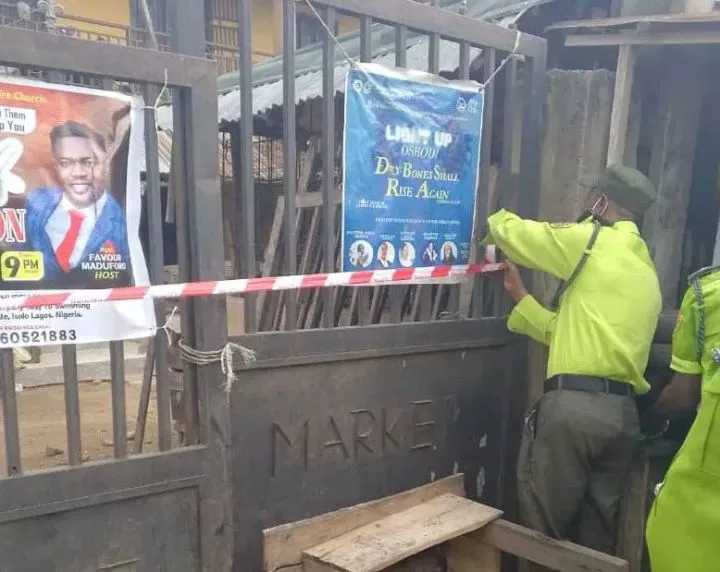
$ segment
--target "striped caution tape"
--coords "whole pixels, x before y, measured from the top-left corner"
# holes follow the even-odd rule
[[[28,292],[6,292],[0,295],[0,309],[5,310],[106,302],[151,299],[177,299],[221,295],[348,286],[372,286],[396,284],[457,283],[466,280],[470,275],[494,273],[503,269],[503,263],[483,262],[477,264],[346,272],[324,274],[302,275],[194,282],[190,283],[90,290],[75,290]]]

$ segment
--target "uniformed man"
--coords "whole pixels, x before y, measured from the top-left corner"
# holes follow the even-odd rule
[[[642,172],[615,164],[596,177],[583,183],[588,186],[587,218],[578,223],[555,224],[524,220],[502,209],[489,218],[487,244],[495,244],[503,250],[509,261],[554,275],[564,281],[550,310],[528,293],[514,264],[509,264],[505,276],[505,288],[516,304],[508,320],[508,328],[550,347],[544,394],[526,416],[518,470],[520,512],[524,524],[552,537],[569,540],[606,553],[614,553],[617,526],[616,516],[640,431],[634,396],[650,390],[644,374],[662,303],[656,270],[635,221],[654,202],[654,188]]]
[[[664,416],[700,405],[697,415],[686,439],[667,472],[664,482],[658,488],[647,526],[647,537],[650,559],[653,572],[702,572],[720,569],[720,544],[717,539],[720,528],[720,266],[702,270],[690,277],[690,287],[685,294],[673,337],[671,369],[676,372],[671,382],[663,391],[654,406],[655,412]]]

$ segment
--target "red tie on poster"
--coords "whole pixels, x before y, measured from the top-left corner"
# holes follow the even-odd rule
[[[81,212],[74,210],[69,211],[70,221],[70,227],[62,241],[58,247],[56,254],[60,266],[67,274],[70,270],[70,260],[78,239],[81,227],[85,217]]]

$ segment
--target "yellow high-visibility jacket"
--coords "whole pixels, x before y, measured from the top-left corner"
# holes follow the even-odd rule
[[[659,485],[649,517],[646,532],[652,572],[712,572],[720,568],[720,267],[701,270],[690,277],[690,287],[684,296],[679,317],[673,337],[671,369],[680,373],[701,375],[702,381],[701,401],[697,416],[684,443],[670,466],[663,483]]]
[[[603,226],[582,270],[565,292],[557,312],[544,307],[530,294],[516,304],[509,318],[508,326],[511,331],[526,335],[549,347],[547,378],[560,374],[576,374],[603,377],[630,384],[638,395],[650,390],[644,375],[661,307],[661,295],[657,274],[646,244],[633,221],[620,221],[611,226]],[[499,246],[510,260],[523,266],[548,273],[563,280],[570,277],[587,247],[594,225],[590,218],[580,223],[556,224],[523,219],[503,209],[488,218],[488,234],[483,243]]]

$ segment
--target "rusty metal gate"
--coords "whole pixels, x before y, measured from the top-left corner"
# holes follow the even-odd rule
[[[164,334],[155,338],[159,453],[130,455],[125,444],[126,413],[122,342],[110,344],[114,460],[83,463],[75,348],[64,346],[65,400],[69,467],[38,472],[22,471],[17,403],[10,352],[0,352],[7,475],[0,480],[0,571],[171,570],[262,570],[261,529],[409,488],[458,471],[464,471],[469,494],[512,511],[514,465],[524,401],[525,344],[507,332],[502,316],[507,309],[497,281],[480,277],[468,285],[332,289],[243,298],[244,332],[232,340],[256,351],[257,362],[238,369],[238,380],[228,398],[219,365],[173,367],[182,370],[188,442],[173,448],[168,361],[178,357],[168,353]],[[296,12],[302,4],[331,31],[340,15],[358,21],[359,60],[368,61],[388,50],[375,45],[378,30],[393,37],[394,64],[480,80],[495,77],[487,86],[477,221],[483,221],[491,207],[510,206],[526,217],[536,213],[540,165],[540,115],[545,85],[545,41],[441,8],[438,1],[416,3],[403,0],[284,0],[282,82],[281,125],[284,175],[276,225],[267,233],[282,237],[278,258],[259,260],[257,204],[253,154],[254,138],[271,115],[253,116],[252,2],[238,0],[239,64],[236,116],[220,117],[231,136],[238,218],[235,225],[236,270],[243,276],[335,271],[338,251],[337,136],[343,121],[335,90],[340,50],[333,35],[326,33],[319,49],[316,103],[321,128],[310,137],[311,175],[299,173],[300,132],[296,88]],[[219,279],[225,275],[216,132],[218,102],[215,64],[204,60],[203,3],[196,0],[174,0],[173,55],[11,29],[0,30],[0,63],[12,66],[52,69],[129,82],[142,87],[146,102],[153,101],[165,77],[173,92],[173,198],[175,202],[180,280]],[[181,304],[182,332],[190,346],[215,351],[227,342],[225,300],[207,298]],[[151,274],[154,284],[164,281],[155,110],[148,108],[146,126],[148,216],[151,240]],[[444,70],[448,45],[454,46],[457,63]],[[317,188],[300,188],[312,177],[321,182]]]
[[[341,288],[244,298],[245,333],[232,339],[257,352],[257,363],[242,370],[230,404],[235,562],[236,570],[261,570],[261,529],[406,489],[458,471],[466,473],[468,493],[512,510],[514,467],[524,400],[525,344],[508,333],[502,316],[508,308],[495,280],[480,277],[468,286]],[[481,80],[496,77],[487,84],[477,221],[484,221],[490,208],[510,206],[526,217],[535,215],[540,176],[540,115],[545,89],[545,40],[441,8],[440,2],[409,2],[405,0],[284,0],[284,25],[281,100],[271,98],[271,84],[252,89],[250,31],[253,26],[249,2],[239,2],[240,60],[238,89],[225,97],[231,110],[221,108],[221,126],[231,134],[239,216],[235,224],[237,260],[244,276],[333,272],[339,265],[339,204],[342,109],[339,91],[350,58]],[[282,138],[284,177],[272,222],[258,218],[267,189],[254,184],[253,137]],[[296,19],[300,10],[322,22],[322,44],[296,53]],[[340,18],[356,22],[359,32],[338,38],[332,35]],[[256,96],[272,102],[272,109],[258,115]],[[276,59],[272,74],[280,76],[280,64]],[[299,59],[313,63],[298,70]],[[286,569],[297,570],[295,562],[285,562]]]
[[[231,492],[225,474],[226,452],[223,429],[227,424],[224,394],[216,382],[220,370],[212,365],[185,373],[184,392],[194,397],[190,414],[198,420],[196,435],[182,449],[173,444],[169,374],[165,336],[157,337],[157,378],[158,453],[132,456],[126,444],[126,405],[123,342],[110,343],[113,444],[114,460],[84,462],[76,351],[74,346],[63,346],[65,422],[67,430],[67,468],[31,472],[23,471],[18,409],[11,351],[0,352],[2,390],[5,475],[0,480],[0,571],[93,571],[222,570],[230,568],[231,529],[225,512]],[[217,105],[215,64],[205,59],[204,29],[195,23],[203,17],[202,1],[180,0],[174,3],[175,50],[186,55],[163,53],[12,28],[1,29],[0,63],[18,69],[44,70],[52,80],[67,71],[96,79],[99,86],[117,80],[144,92],[145,101],[152,104],[165,81],[173,94],[175,118],[180,126],[174,180],[182,279],[219,278],[223,273],[222,249],[220,191],[217,178],[216,127]],[[146,109],[146,192],[152,245],[150,265],[153,283],[164,282],[157,138],[154,108]],[[197,348],[221,348],[226,338],[224,303],[221,299],[202,299],[183,308],[184,333]],[[159,322],[165,321],[163,307],[158,307]]]

